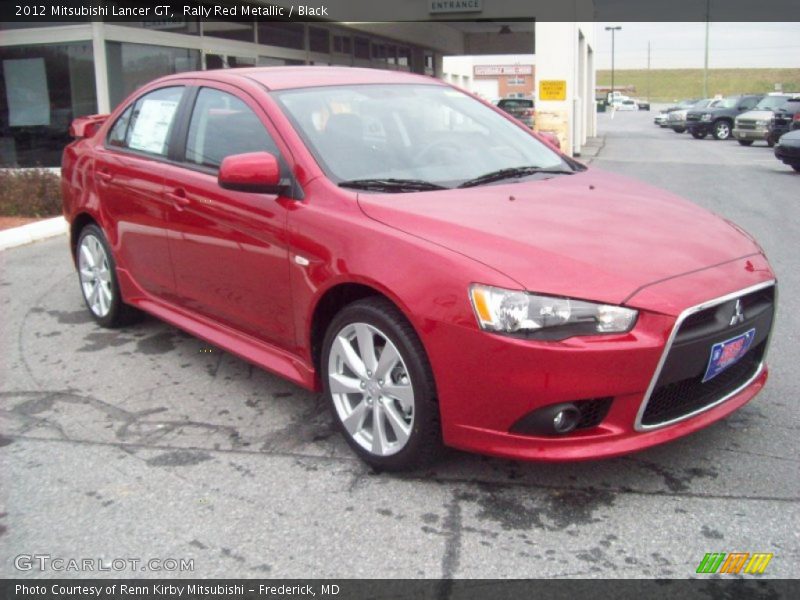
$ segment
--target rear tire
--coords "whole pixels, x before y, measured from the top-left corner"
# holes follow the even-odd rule
[[[142,316],[139,311],[123,302],[118,283],[115,262],[110,247],[102,230],[96,224],[89,224],[81,230],[76,248],[79,283],[85,303],[93,319],[102,327],[115,328],[135,322]]]
[[[387,298],[369,297],[352,303],[338,313],[329,326],[324,340],[320,367],[324,393],[328,401],[333,418],[348,444],[363,461],[379,470],[400,471],[420,468],[434,461],[442,449],[441,423],[433,374],[424,348],[412,326],[400,311]]]
[[[743,146],[752,146],[753,142],[752,140],[737,140],[740,145]]]

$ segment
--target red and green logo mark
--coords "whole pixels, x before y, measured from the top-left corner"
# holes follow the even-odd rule
[[[767,566],[774,555],[770,553],[706,553],[696,570],[697,573],[710,574],[719,573],[738,574],[742,571],[747,574],[761,574],[765,572]]]

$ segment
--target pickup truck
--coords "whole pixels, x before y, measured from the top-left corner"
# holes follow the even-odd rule
[[[731,138],[735,117],[739,114],[753,109],[764,96],[762,93],[758,95],[735,95],[724,98],[713,107],[695,110],[689,110],[686,117],[686,127],[695,139],[704,139],[710,132],[716,140],[725,140]]]

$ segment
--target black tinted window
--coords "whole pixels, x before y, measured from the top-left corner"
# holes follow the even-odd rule
[[[279,155],[277,147],[259,119],[245,103],[233,95],[211,88],[202,88],[198,94],[190,124],[186,148],[186,161],[196,164],[217,169],[226,156],[257,151],[264,151]]]
[[[149,93],[136,100],[132,106],[125,110],[115,123],[109,134],[108,141],[109,145],[128,148],[162,156],[166,156],[168,150],[167,143],[184,87],[166,87]]]

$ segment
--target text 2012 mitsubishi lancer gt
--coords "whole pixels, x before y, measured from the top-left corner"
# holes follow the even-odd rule
[[[765,359],[775,308],[775,276],[759,244],[735,225],[666,192],[580,165],[500,110],[437,80],[412,74],[353,68],[288,67],[185,73],[162,78],[135,92],[111,114],[77,119],[63,161],[64,212],[71,226],[71,246],[85,303],[100,326],[117,327],[142,310],[309,389],[323,391],[346,441],[362,459],[381,469],[409,469],[434,457],[442,445],[515,459],[574,460],[619,455],[678,438],[715,422],[748,402],[766,383]]]

